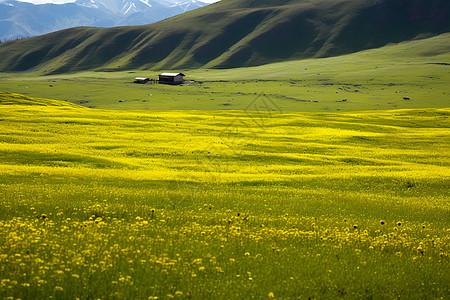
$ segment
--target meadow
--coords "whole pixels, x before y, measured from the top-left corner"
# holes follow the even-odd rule
[[[27,73],[0,73],[0,299],[327,299],[340,298],[393,299],[447,299],[450,294],[450,204],[448,195],[450,183],[449,33],[427,39],[412,41],[338,57],[283,62],[250,68],[178,70],[186,73],[190,84],[178,86],[133,84],[134,76],[156,78],[159,70],[138,70],[115,72],[85,72],[44,76],[38,71]]]
[[[29,96],[62,100],[97,109],[136,110],[247,110],[258,94],[263,94],[271,98],[275,105],[269,109],[287,111],[310,112],[323,112],[433,108],[445,108],[449,107],[450,93],[448,86],[450,79],[450,33],[429,38],[389,45],[379,48],[337,57],[282,62],[253,67],[230,69],[197,69],[189,70],[179,69],[171,71],[186,73],[186,79],[192,83],[184,86],[150,85],[140,85],[132,83],[136,77],[158,78],[158,74],[161,70],[136,70],[117,72],[97,72],[93,71],[45,76],[39,70],[29,73],[0,73],[0,91],[21,94]]]
[[[262,94],[253,97],[244,110],[216,110],[134,111],[90,109],[65,102],[0,92],[0,298],[6,299],[298,299],[362,298],[369,299],[447,299],[450,294],[449,272],[450,268],[450,205],[448,196],[450,179],[450,108],[435,108],[349,112],[339,111],[323,113],[293,112],[280,109],[273,97]]]

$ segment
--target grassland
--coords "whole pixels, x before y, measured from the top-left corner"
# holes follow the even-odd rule
[[[446,299],[450,294],[448,277],[450,266],[450,205],[448,196],[450,179],[450,109],[436,108],[370,112],[300,113],[274,110],[244,111],[129,111],[90,109],[66,103],[2,93],[0,100],[0,298],[5,299],[188,299],[298,299],[362,298],[373,299]],[[251,105],[267,108],[262,95]]]
[[[450,83],[450,34],[444,34],[432,38],[390,45],[385,47],[333,58],[290,61],[257,67],[222,70],[209,69],[185,71],[188,80],[193,80],[192,85],[181,86],[153,85],[141,85],[133,84],[134,77],[143,77],[157,78],[158,72],[141,70],[122,72],[89,72],[50,76],[43,76],[39,73],[25,74],[0,73],[0,91],[18,93],[34,97],[48,98],[68,101],[85,106],[103,109],[138,110],[239,110],[247,109],[258,95],[265,94],[277,110],[319,112],[405,109],[426,108],[445,108],[449,106],[450,98],[449,81]]]
[[[450,294],[450,217],[449,188],[450,184],[449,33],[428,39],[407,42],[335,58],[284,62],[257,67],[223,70],[192,70],[187,72],[191,85],[176,86],[131,84],[135,76],[156,77],[157,73],[139,70],[123,72],[92,72],[47,76],[38,72],[23,74],[0,73],[0,299],[210,299],[319,299],[342,298],[393,299],[447,299]]]

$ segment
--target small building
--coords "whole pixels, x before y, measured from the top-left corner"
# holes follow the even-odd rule
[[[159,83],[166,84],[179,84],[183,83],[183,77],[186,76],[182,73],[161,73],[159,76]]]
[[[136,76],[134,83],[143,84],[145,84],[149,82],[150,80],[149,78],[137,77]]]

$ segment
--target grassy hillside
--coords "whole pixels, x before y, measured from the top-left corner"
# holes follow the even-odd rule
[[[0,71],[24,71],[39,70],[44,74],[94,70],[164,69],[205,67],[210,68],[225,68],[258,65],[272,62],[304,58],[334,56],[382,46],[391,42],[398,42],[450,31],[450,3],[445,0],[342,0],[318,0],[264,1],[224,0],[218,3],[147,26],[127,27],[107,29],[93,28],[75,28],[24,40],[0,44]]]
[[[135,77],[139,76],[157,78],[158,71],[90,72],[47,76],[38,76],[34,74],[0,74],[0,91],[15,92],[30,96],[66,100],[80,105],[104,109],[139,110],[243,110],[249,107],[257,97],[261,96],[271,103],[272,107],[284,111],[351,111],[449,107],[450,97],[449,83],[450,79],[450,34],[443,34],[432,38],[400,43],[343,56],[319,59],[311,59],[270,64],[262,66],[221,70],[201,69],[185,72],[188,80],[194,80],[193,84],[184,86],[150,85],[137,85],[132,83]]]
[[[254,297],[259,299],[336,298],[445,298],[450,292],[447,276],[450,267],[449,202],[450,132],[449,109],[430,109],[338,114],[283,113],[270,111],[125,112],[69,107],[24,105],[15,95],[1,95],[10,104],[0,106],[0,293],[4,298],[39,299],[98,299],[110,298],[133,299],[209,298],[238,299]]]

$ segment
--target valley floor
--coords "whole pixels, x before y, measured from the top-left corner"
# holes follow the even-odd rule
[[[355,111],[430,108],[447,108],[450,104],[450,42],[450,34],[444,34],[428,39],[401,43],[339,57],[282,62],[255,67],[219,70],[173,70],[187,74],[188,85],[172,86],[159,84],[143,85],[133,83],[135,77],[145,77],[157,79],[159,72],[146,70],[136,70],[124,72],[90,72],[44,76],[38,72],[19,74],[0,73],[0,91],[21,94],[29,96],[62,100],[97,109],[134,110],[268,110],[311,112],[348,112]],[[262,96],[267,99],[265,107],[252,107],[256,98]]]

